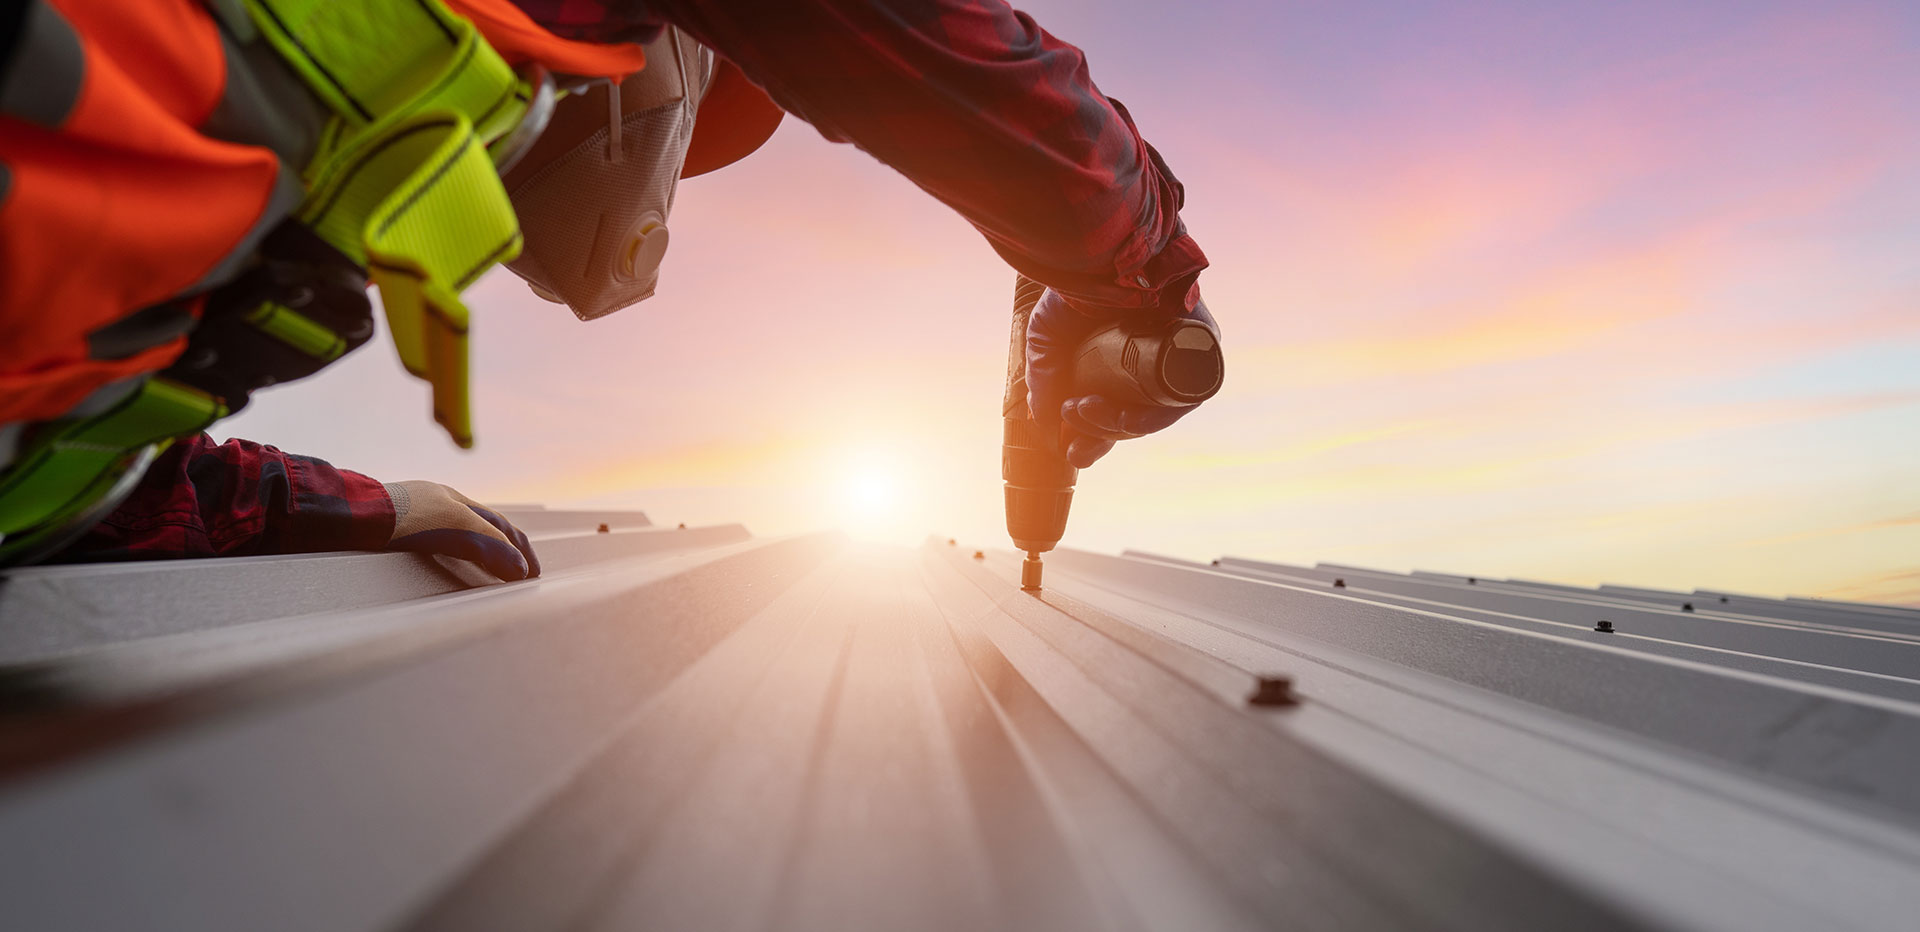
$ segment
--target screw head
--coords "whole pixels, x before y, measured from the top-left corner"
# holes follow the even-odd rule
[[[1689,602],[1682,605],[1681,610],[1684,612],[1691,612],[1695,611],[1693,604]]]
[[[1473,585],[1477,584],[1477,577],[1469,577],[1467,580],[1468,584]]]
[[[1255,688],[1248,696],[1247,703],[1252,706],[1261,707],[1287,707],[1299,705],[1302,698],[1294,691],[1292,678],[1284,674],[1264,674],[1257,677]]]
[[[956,546],[956,540],[950,537],[947,541],[947,545],[951,547]]]
[[[676,529],[683,530],[687,528],[686,523],[682,522],[678,524]]]
[[[1608,620],[1599,620],[1594,627],[1594,631],[1602,633],[1614,633],[1615,629],[1613,623]]]
[[[610,533],[610,526],[606,523],[599,523],[597,529],[597,533]]]
[[[1336,578],[1331,585],[1335,588],[1346,588],[1346,584],[1343,578]]]
[[[973,554],[973,559],[978,560],[984,560],[984,552],[977,550]]]

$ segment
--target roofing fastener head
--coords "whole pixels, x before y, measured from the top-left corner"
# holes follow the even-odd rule
[[[608,523],[599,523],[597,529],[597,533],[610,533],[610,527]]]
[[[1683,604],[1681,608],[1682,612],[1691,612],[1695,611],[1693,604],[1689,602]]]
[[[1477,585],[1477,577],[1467,577],[1467,583],[1471,585]]]
[[[1249,706],[1264,707],[1287,707],[1299,705],[1302,698],[1294,691],[1292,678],[1284,674],[1264,674],[1257,677],[1255,688],[1246,699]]]
[[[947,541],[947,545],[951,547],[956,546],[957,543],[955,539],[949,538]]]
[[[1729,602],[1728,596],[1719,596],[1719,603],[1725,604]]]
[[[1335,588],[1346,588],[1346,584],[1343,578],[1336,578],[1331,585]]]
[[[1594,631],[1602,633],[1614,633],[1615,629],[1613,623],[1608,620],[1599,620],[1594,627]]]
[[[682,523],[678,523],[677,528],[679,530],[685,530],[687,526],[684,522],[680,522]]]
[[[978,560],[984,560],[984,551],[975,550],[973,554],[973,559]]]

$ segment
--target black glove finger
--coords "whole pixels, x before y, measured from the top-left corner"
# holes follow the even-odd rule
[[[1069,426],[1080,433],[1111,440],[1130,439],[1165,429],[1190,411],[1193,407],[1119,406],[1096,394],[1067,400],[1061,407],[1062,417]]]
[[[1069,464],[1077,468],[1087,468],[1095,463],[1114,447],[1117,441],[1075,433],[1069,443],[1067,457]]]
[[[1050,288],[1038,302],[1028,320],[1025,350],[1025,372],[1028,390],[1029,415],[1043,422],[1051,422],[1057,419],[1060,404],[1065,400],[1070,389],[1070,371],[1075,350],[1086,336],[1098,327],[1098,322],[1077,311]]]
[[[502,516],[490,509],[468,502],[468,507],[481,518],[506,535],[525,558],[527,570],[522,578],[533,578],[541,575],[541,568],[539,560],[527,535]]]
[[[477,564],[499,579],[509,581],[526,578],[529,568],[526,560],[515,546],[489,535],[458,528],[435,528],[408,535],[392,542],[389,548],[449,556]]]
[[[1142,436],[1160,431],[1170,426],[1195,409],[1198,406],[1162,407],[1136,407],[1122,409],[1120,416],[1120,429],[1136,436]]]

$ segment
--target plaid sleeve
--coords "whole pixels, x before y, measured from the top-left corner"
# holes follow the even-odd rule
[[[337,469],[320,459],[285,453],[271,446],[235,439],[217,445],[205,433],[176,442],[151,465],[130,498],[59,556],[61,562],[124,560],[385,549],[394,527],[394,509],[382,484],[359,473]]]
[[[590,22],[601,16],[616,33],[647,14],[677,25],[734,62],[781,105],[835,141],[850,142],[892,167],[970,220],[1009,264],[1085,307],[1190,306],[1193,282],[1208,261],[1179,218],[1184,189],[1120,105],[1103,95],[1090,79],[1085,56],[1001,0],[514,0],[534,18],[579,38],[595,38]]]

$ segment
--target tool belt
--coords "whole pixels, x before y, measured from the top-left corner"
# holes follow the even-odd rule
[[[499,175],[538,138],[556,99],[551,79],[537,66],[518,74],[483,40],[475,26],[435,0],[210,0],[209,6],[230,32],[244,40],[265,39],[333,114],[302,176],[307,196],[267,239],[249,270],[208,294],[200,322],[179,361],[104,410],[35,426],[0,479],[0,565],[35,560],[65,545],[124,499],[152,459],[176,438],[192,434],[245,405],[251,390],[311,374],[368,340],[373,330],[366,283],[379,287],[389,329],[405,369],[432,386],[434,417],[462,448],[472,446],[467,340],[469,313],[458,295],[493,265],[518,255],[522,239]],[[141,311],[136,318],[192,314],[185,304]]]

